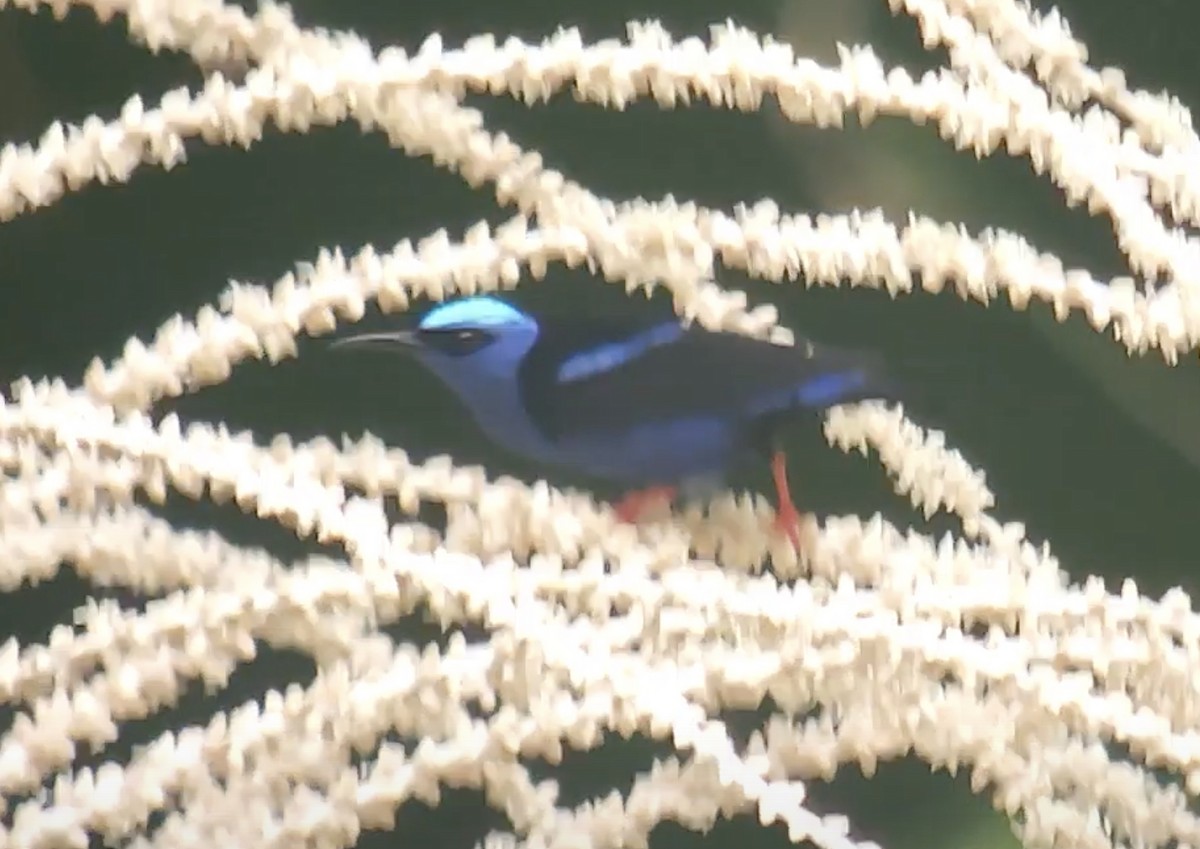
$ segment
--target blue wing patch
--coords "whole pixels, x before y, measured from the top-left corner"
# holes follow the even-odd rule
[[[868,371],[859,368],[824,373],[783,390],[777,390],[757,399],[749,408],[749,413],[753,416],[774,413],[800,406],[815,409],[822,409],[841,403],[847,398],[853,398],[868,385]]]
[[[619,342],[609,342],[575,354],[563,361],[556,372],[556,381],[560,384],[571,383],[610,371],[642,355],[651,349],[673,343],[683,335],[684,329],[678,322],[670,321],[650,328]]]

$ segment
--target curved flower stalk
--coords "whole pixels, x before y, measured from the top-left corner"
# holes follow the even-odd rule
[[[846,820],[807,807],[805,787],[853,761],[871,775],[880,761],[912,752],[937,768],[966,768],[1032,848],[1196,845],[1200,823],[1188,804],[1200,791],[1200,620],[1181,591],[1149,600],[1129,582],[1113,595],[1096,579],[1075,587],[1018,523],[999,523],[983,474],[898,410],[872,403],[833,410],[825,425],[832,446],[871,454],[922,515],[951,514],[960,531],[940,540],[874,518],[835,517],[807,526],[801,551],[771,535],[766,503],[732,497],[634,529],[583,495],[501,479],[443,458],[421,464],[374,439],[298,443],[149,415],[155,402],[225,381],[241,361],[294,357],[298,340],[360,319],[370,301],[397,312],[416,299],[509,288],[556,265],[585,265],[626,288],[667,286],[679,313],[709,326],[790,342],[775,313],[714,282],[718,264],[774,282],[943,290],[1020,309],[1035,299],[1085,316],[1133,352],[1156,348],[1169,363],[1196,346],[1198,262],[1197,138],[1180,104],[1130,89],[1119,71],[1091,68],[1059,15],[1040,16],[1011,0],[892,0],[891,9],[916,17],[927,45],[948,48],[949,66],[918,79],[884,66],[867,47],[843,48],[838,66],[824,67],[729,23],[713,27],[710,40],[674,40],[657,24],[630,24],[627,40],[590,44],[566,29],[536,45],[484,35],[449,50],[434,35],[415,55],[297,26],[285,7],[266,5],[254,16],[216,0],[60,1],[124,19],[135,41],[186,52],[209,73],[201,91],[172,91],[152,108],[133,97],[116,118],[50,128],[37,144],[0,151],[0,221],[31,213],[92,181],[124,182],[139,168],[181,166],[185,140],[252,145],[269,122],[292,133],[350,120],[494,193],[512,219],[351,256],[328,250],[267,288],[233,283],[218,304],[173,320],[77,380],[15,383],[0,410],[0,587],[9,592],[69,567],[97,586],[121,586],[155,598],[139,610],[92,600],[43,644],[0,646],[0,701],[20,710],[0,739],[0,847],[86,846],[90,836],[146,847],[352,845],[364,829],[387,828],[409,798],[437,804],[442,787],[477,786],[511,823],[486,846],[638,846],[665,819],[695,830],[746,810],[826,849],[862,846]],[[895,223],[872,211],[815,217],[785,214],[769,201],[724,212],[670,199],[615,202],[599,197],[498,133],[461,102],[468,91],[540,101],[560,91],[609,108],[650,96],[665,107],[698,99],[747,111],[773,97],[789,120],[826,126],[885,113],[933,124],[957,148],[1024,156],[1073,202],[1109,218],[1132,275],[1165,279],[1157,288],[1072,270],[1012,232],[975,233],[916,215]],[[220,689],[262,644],[304,652],[316,662],[316,679],[161,736],[123,761],[78,768],[78,747],[109,745],[125,724],[172,706],[190,680]],[[552,781],[535,782],[525,764],[599,746],[608,731],[669,741],[676,750],[618,794],[569,809]],[[225,503],[340,549],[342,555],[287,564],[219,536],[171,527],[148,508],[172,493]],[[453,633],[446,646],[398,644],[386,626],[424,609]],[[720,719],[727,710],[760,708],[768,698],[778,711],[741,746]],[[417,520],[424,503],[446,507],[444,531]],[[383,499],[396,499],[404,518],[390,521]]]

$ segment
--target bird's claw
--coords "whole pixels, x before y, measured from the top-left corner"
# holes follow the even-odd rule
[[[618,518],[622,523],[631,524],[637,523],[648,507],[658,503],[664,503],[670,504],[676,496],[676,487],[670,486],[657,486],[629,492],[612,506]]]
[[[776,532],[786,535],[794,547],[799,550],[801,546],[800,533],[803,515],[796,507],[791,496],[787,478],[786,465],[786,458],[782,451],[776,451],[772,458],[771,467],[777,495],[778,503],[774,526]]]
[[[801,548],[801,530],[805,515],[795,505],[791,498],[786,475],[786,462],[783,453],[778,451],[772,459],[772,470],[777,492],[778,506],[773,525],[775,532],[785,536],[797,550]],[[619,521],[626,524],[636,524],[650,507],[673,502],[679,490],[674,486],[654,486],[629,492],[612,505]]]
[[[777,510],[773,525],[776,533],[785,535],[796,549],[800,549],[801,545],[800,538],[800,530],[804,515],[789,501],[780,504]]]

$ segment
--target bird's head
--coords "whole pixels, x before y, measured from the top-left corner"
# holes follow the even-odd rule
[[[537,338],[538,326],[535,319],[496,297],[474,296],[441,303],[425,314],[416,327],[347,336],[333,343],[338,347],[403,352],[413,356],[465,399],[476,396],[488,386],[500,383],[511,386],[523,358]]]

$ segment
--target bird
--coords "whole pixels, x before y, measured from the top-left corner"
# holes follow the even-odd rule
[[[893,389],[877,353],[824,345],[800,336],[791,347],[731,332],[714,331],[673,316],[586,311],[528,312],[495,295],[472,295],[442,302],[429,309],[415,326],[345,336],[334,341],[336,347],[408,353],[440,380],[465,408],[489,442],[537,464],[580,473],[623,489],[626,494],[613,505],[619,520],[635,523],[651,503],[673,502],[680,494],[710,489],[752,458],[769,459],[776,496],[776,527],[798,548],[802,515],[792,500],[781,433],[785,425],[843,403],[891,396]]]

